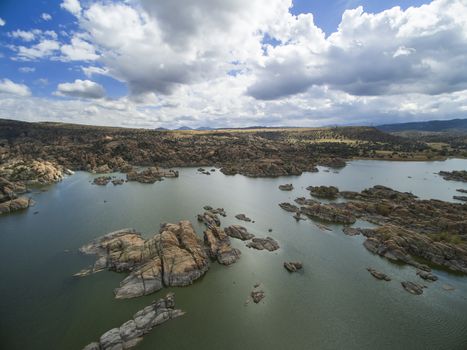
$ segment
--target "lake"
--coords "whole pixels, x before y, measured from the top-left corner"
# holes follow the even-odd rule
[[[135,349],[431,349],[467,350],[467,277],[434,269],[439,281],[427,283],[416,276],[414,267],[392,263],[369,252],[362,246],[363,238],[345,236],[340,225],[330,225],[333,231],[322,231],[310,220],[297,222],[277,204],[310,194],[304,189],[310,185],[335,185],[341,190],[360,190],[379,184],[403,191],[409,191],[424,199],[434,198],[450,201],[458,188],[467,189],[467,184],[443,180],[436,172],[467,169],[467,160],[452,159],[442,162],[411,162],[353,161],[340,171],[306,173],[301,176],[261,179],[224,175],[218,171],[209,176],[200,174],[193,168],[179,169],[181,177],[151,184],[127,183],[121,186],[95,186],[90,183],[96,175],[80,171],[57,184],[33,190],[32,197],[37,204],[24,212],[0,217],[0,348],[5,349],[81,349],[106,331],[127,321],[138,310],[170,291],[175,291],[177,307],[186,311],[186,315],[158,326]],[[232,238],[232,245],[242,251],[240,260],[228,268],[213,262],[206,275],[189,287],[164,289],[152,295],[128,300],[114,300],[113,291],[125,275],[106,271],[82,278],[71,277],[75,273],[93,263],[95,257],[78,254],[78,248],[89,241],[110,231],[132,226],[148,238],[158,231],[161,223],[189,219],[201,237],[204,227],[195,220],[204,205],[225,208],[228,217],[221,219],[223,227],[233,224],[241,224],[258,237],[273,236],[282,247],[273,253],[246,248],[244,242]],[[399,285],[405,279],[429,285],[422,296],[410,295]],[[262,283],[266,296],[260,304],[245,303],[255,283]],[[305,265],[302,272],[290,274],[281,265],[288,260],[300,260]],[[392,276],[391,282],[378,281],[365,270],[369,266]],[[244,213],[256,223],[239,222],[233,215]],[[279,191],[278,185],[291,182],[295,188],[292,192]],[[442,290],[443,283],[455,286],[455,291]],[[358,221],[355,226],[370,225]]]

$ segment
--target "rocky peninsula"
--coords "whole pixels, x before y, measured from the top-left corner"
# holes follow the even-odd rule
[[[184,315],[184,311],[175,308],[175,299],[173,293],[169,293],[166,297],[153,302],[151,304],[134,314],[131,320],[124,323],[119,328],[114,328],[104,333],[100,338],[98,342],[91,343],[84,347],[83,350],[103,350],[128,349],[133,347],[143,340],[144,335],[148,333],[155,327],[165,322],[178,317]]]
[[[383,186],[375,186],[360,192],[354,192],[346,191],[338,192],[338,196],[348,201],[344,202],[324,204],[314,200],[303,198],[297,198],[296,202],[303,206],[299,208],[291,204],[285,203],[279,204],[283,209],[303,215],[314,220],[319,220],[347,225],[354,223],[357,218],[370,222],[379,226],[373,229],[361,229],[349,227],[344,227],[344,233],[351,235],[361,234],[365,236],[364,246],[370,251],[393,261],[397,261],[412,265],[423,271],[430,271],[429,265],[438,265],[458,272],[467,273],[467,205],[436,200],[422,200],[410,193],[396,191]]]

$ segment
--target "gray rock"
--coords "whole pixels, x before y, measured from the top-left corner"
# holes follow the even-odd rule
[[[300,262],[284,262],[283,266],[284,266],[285,270],[286,269],[290,272],[296,272],[301,269],[303,268],[303,264]]]
[[[402,281],[401,284],[405,290],[412,294],[416,295],[420,295],[424,292],[423,291],[424,286],[413,282],[407,281]]]
[[[253,234],[249,233],[245,227],[238,225],[232,225],[226,228],[225,227],[225,232],[228,236],[242,240],[249,240],[253,238],[254,236]]]
[[[274,251],[278,249],[279,249],[279,245],[277,241],[270,237],[265,237],[267,238],[254,238],[249,242],[246,245],[247,247],[252,248],[259,250],[263,250]]]
[[[166,297],[152,303],[148,306],[136,313],[131,320],[127,321],[118,328],[114,328],[106,332],[100,337],[99,342],[94,342],[87,345],[83,350],[119,350],[128,349],[135,346],[141,341],[144,334],[146,334],[156,326],[169,320],[181,316],[184,312],[175,308],[174,293],[169,293]]]
[[[420,277],[425,280],[429,280],[434,281],[438,280],[438,277],[435,275],[427,271],[419,270],[417,270],[416,274]]]
[[[391,278],[385,274],[376,270],[372,268],[367,268],[367,271],[369,271],[371,275],[377,279],[381,280],[390,281],[391,281]]]
[[[252,220],[244,214],[238,214],[234,216],[239,220],[246,221],[246,222],[250,222]]]

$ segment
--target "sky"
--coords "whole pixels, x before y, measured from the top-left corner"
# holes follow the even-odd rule
[[[210,127],[359,125],[368,125],[437,119],[465,118],[467,114],[467,0],[170,0],[164,1],[138,0],[0,0],[0,118],[30,121],[46,121],[145,128]]]

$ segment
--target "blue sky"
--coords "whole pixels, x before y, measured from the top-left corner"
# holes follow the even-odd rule
[[[148,0],[115,1],[43,0],[1,0],[0,17],[5,23],[0,28],[0,102],[5,107],[0,116],[31,120],[56,118],[68,108],[67,121],[140,126],[176,125],[182,122],[197,125],[209,123],[242,126],[250,124],[287,124],[372,123],[461,116],[466,111],[464,75],[453,72],[453,77],[434,84],[428,76],[447,75],[434,61],[442,57],[432,52],[441,43],[452,62],[463,62],[465,51],[460,48],[465,23],[460,19],[467,4],[461,0],[409,1],[340,0],[332,1],[295,0],[289,10],[280,0],[220,1],[218,7],[201,0],[192,6],[181,0],[156,4]],[[381,62],[366,73],[361,61],[366,59]],[[43,106],[44,115],[26,109],[26,104]],[[36,45],[49,45],[50,51],[37,52]],[[341,32],[337,32],[344,13],[346,26]],[[100,73],[85,73],[83,68],[101,69]],[[437,23],[448,23],[448,29],[436,29]],[[401,7],[399,11],[383,12],[395,6]],[[400,27],[383,27],[392,21]],[[14,103],[22,104],[19,111],[14,110]],[[110,23],[119,17],[122,23]],[[354,51],[360,45],[365,52]],[[333,73],[333,65],[342,71]],[[375,109],[379,104],[388,110]],[[209,96],[206,88],[214,88]],[[453,43],[446,42],[446,38],[452,38]],[[260,52],[255,48],[262,44]]]
[[[82,64],[66,62],[45,60],[17,61],[11,59],[12,51],[7,47],[22,42],[8,36],[8,32],[19,30],[28,31],[36,29],[44,31],[55,31],[61,40],[66,41],[68,37],[62,33],[71,33],[79,29],[74,16],[60,7],[62,0],[0,0],[0,17],[6,21],[6,25],[0,28],[1,38],[1,44],[0,53],[4,55],[0,60],[0,77],[27,84],[35,96],[54,98],[53,94],[58,84],[77,79],[84,79],[83,73],[81,69]],[[126,95],[128,91],[124,84],[114,79],[103,76],[97,76],[95,81],[105,86],[109,97],[116,98]],[[36,69],[32,72],[23,72],[19,70],[24,67]],[[50,14],[51,20],[42,19],[42,14]]]

